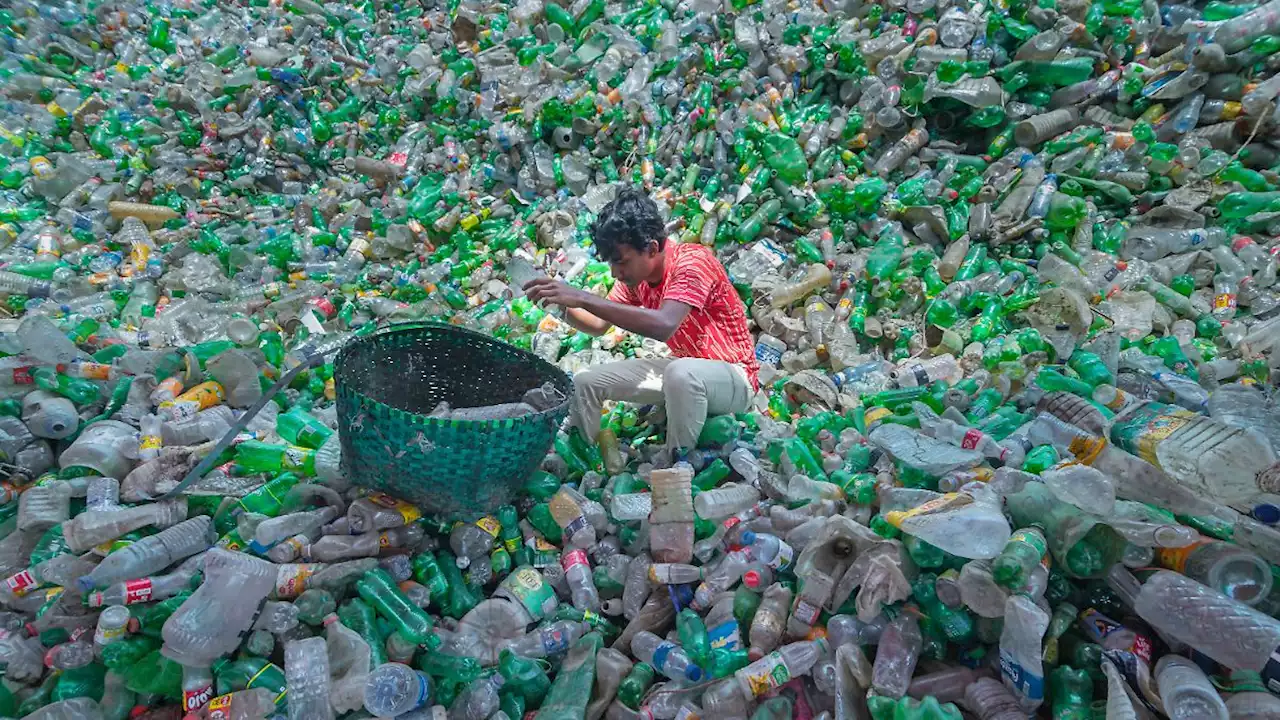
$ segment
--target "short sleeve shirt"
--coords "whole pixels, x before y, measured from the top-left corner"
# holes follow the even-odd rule
[[[607,299],[615,302],[657,310],[666,299],[680,302],[693,308],[666,343],[674,356],[720,360],[742,367],[755,388],[759,387],[757,374],[759,368],[746,318],[746,309],[721,264],[710,249],[698,244],[667,244],[666,257],[663,280],[656,286],[645,282],[633,289],[622,283],[615,284]]]

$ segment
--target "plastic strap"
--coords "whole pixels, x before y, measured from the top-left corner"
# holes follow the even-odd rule
[[[278,392],[288,386],[302,371],[322,366],[325,354],[319,353],[308,357],[306,362],[301,363],[286,373],[246,412],[238,420],[227,432],[213,449],[183,479],[180,483],[167,493],[158,500],[167,500],[180,494],[202,477],[211,469],[222,452],[227,449],[252,420]],[[337,353],[337,347],[332,351]]]

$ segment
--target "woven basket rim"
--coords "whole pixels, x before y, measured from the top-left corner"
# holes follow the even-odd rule
[[[389,325],[345,343],[334,360],[334,372],[335,394],[354,400],[357,404],[377,410],[399,413],[412,418],[414,423],[426,427],[451,427],[475,430],[487,430],[513,426],[517,423],[550,421],[557,422],[567,414],[573,393],[572,381],[564,371],[532,353],[489,335],[450,324],[430,321],[410,321]],[[565,400],[551,408],[513,418],[478,420],[461,420],[449,418],[434,418],[390,405],[348,387],[343,369],[345,359],[365,346],[393,334],[439,332],[461,336],[472,342],[502,344],[505,351],[513,351],[524,360],[540,366],[554,378],[561,381],[565,390]]]

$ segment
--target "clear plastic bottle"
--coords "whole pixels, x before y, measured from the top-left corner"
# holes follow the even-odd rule
[[[370,670],[371,655],[369,646],[361,635],[343,624],[335,613],[324,618],[325,638],[329,668],[332,678],[329,690],[329,698],[334,710],[340,713],[346,713],[363,707],[364,690]]]
[[[72,552],[83,553],[98,545],[115,539],[127,533],[148,525],[165,529],[187,518],[187,501],[184,496],[175,499],[127,508],[107,511],[85,511],[63,525],[63,534]]]
[[[285,646],[285,670],[287,682],[289,716],[290,720],[328,720],[334,717],[333,709],[330,703],[330,670],[328,653],[325,638],[312,637],[306,639],[289,641]]]
[[[879,695],[892,698],[899,698],[905,695],[915,670],[922,646],[922,638],[917,617],[912,612],[903,612],[886,628],[880,639],[872,674],[872,689]]]
[[[1280,642],[1280,622],[1179,573],[1162,570],[1151,575],[1143,585],[1133,605],[1140,617],[1164,635],[1185,643],[1216,661],[1233,669],[1263,671]]]
[[[498,708],[499,702],[499,691],[505,683],[505,677],[498,672],[487,677],[474,680],[464,692],[459,695],[450,708],[448,714],[449,720],[485,720],[491,717]]]
[[[635,634],[631,642],[631,651],[636,658],[651,665],[654,669],[674,680],[695,683],[701,681],[704,671],[695,664],[678,644],[666,641],[650,632],[643,630]]]
[[[1200,668],[1190,660],[1176,655],[1166,655],[1160,659],[1155,668],[1155,675],[1165,712],[1171,720],[1228,720],[1229,715],[1227,707],[1221,697]]]
[[[749,658],[759,659],[776,647],[785,629],[786,618],[792,601],[792,593],[789,588],[779,583],[774,583],[767,588],[753,618],[748,636],[750,641]]]
[[[588,549],[595,545],[597,538],[595,529],[586,517],[584,506],[587,502],[586,498],[572,488],[564,486],[548,502],[553,517],[561,527],[567,545],[579,549]]]
[[[426,706],[431,699],[431,681],[426,674],[399,663],[385,663],[370,673],[365,687],[364,706],[366,711],[379,718],[394,718]]]
[[[79,579],[80,588],[85,592],[97,588],[105,588],[115,583],[134,578],[145,577],[162,570],[180,560],[209,548],[215,539],[211,517],[202,515],[184,521],[158,533],[134,542],[127,547],[108,556],[88,574]]]
[[[561,555],[561,565],[564,571],[565,580],[569,587],[574,608],[594,612],[600,612],[600,598],[595,584],[586,552],[581,549],[573,549]]]
[[[1045,696],[1045,678],[1041,656],[1043,639],[1049,625],[1049,615],[1030,598],[1022,594],[1014,594],[1007,600],[1002,634],[1000,640],[1000,669],[1005,684],[1019,698],[1019,702],[1027,713],[1032,713],[1043,703]]]
[[[239,643],[239,637],[251,624],[258,606],[276,586],[277,570],[275,565],[247,554],[215,548],[206,555],[203,571],[206,580],[166,621],[162,629],[164,644],[162,651],[167,657],[185,665],[207,668],[216,659],[232,651]]]

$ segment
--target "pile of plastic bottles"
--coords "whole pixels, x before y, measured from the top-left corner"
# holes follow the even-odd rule
[[[357,0],[11,0],[0,12],[0,238],[0,718],[64,719],[607,718],[1053,719],[1280,719],[1280,412],[1273,391],[1280,364],[1280,122],[1280,3],[1028,0],[575,0]],[[333,402],[333,353],[351,338],[397,320],[434,319],[494,334],[572,372],[613,360],[664,354],[663,345],[617,331],[592,339],[518,293],[531,267],[603,294],[613,282],[587,230],[622,182],[646,187],[668,219],[669,240],[713,247],[749,308],[763,385],[746,414],[710,418],[696,448],[670,461],[659,413],[624,403],[608,407],[598,448],[564,434],[513,502],[481,517],[449,518],[358,486],[343,470]],[[289,385],[246,418],[276,382]]]

